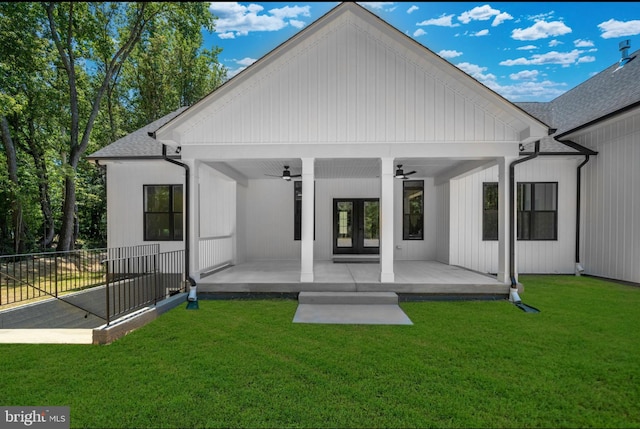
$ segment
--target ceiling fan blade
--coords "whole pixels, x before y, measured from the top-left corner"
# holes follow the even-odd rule
[[[279,178],[283,176],[279,175],[275,175],[267,174],[263,174],[266,176],[274,177],[278,177]]]
[[[289,176],[293,178],[296,177],[302,177],[302,175],[300,174],[293,174]]]
[[[417,173],[415,172],[417,171],[412,171],[410,172],[404,173],[405,175],[409,175]]]

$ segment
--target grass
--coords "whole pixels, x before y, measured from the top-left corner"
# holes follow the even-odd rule
[[[406,302],[401,304],[414,326],[380,326],[292,324],[297,302],[289,300],[199,301],[199,310],[187,311],[181,306],[112,344],[104,346],[60,345],[0,345],[0,405],[70,406],[72,427],[110,428],[237,427],[611,427],[640,427],[640,288],[585,277],[559,276],[520,276],[526,291],[520,295],[524,302],[542,310],[539,314],[525,313],[506,301],[430,302]]]

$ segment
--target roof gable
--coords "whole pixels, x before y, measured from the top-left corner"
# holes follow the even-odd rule
[[[547,126],[434,53],[357,4],[347,2],[341,4],[262,58],[196,104],[157,130],[156,139],[174,145],[194,144],[358,142],[425,141],[519,141],[547,134]]]

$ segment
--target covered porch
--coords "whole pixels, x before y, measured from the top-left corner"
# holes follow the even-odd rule
[[[495,296],[508,296],[510,286],[498,280],[495,275],[484,274],[463,268],[434,261],[393,261],[395,281],[391,283],[381,283],[380,278],[380,263],[375,261],[359,262],[347,262],[315,261],[313,282],[302,282],[300,277],[301,265],[299,260],[272,260],[247,262],[225,268],[201,278],[198,284],[198,291],[205,294],[228,293],[297,293],[303,291],[377,292],[394,292],[404,294],[416,294],[470,297]]]

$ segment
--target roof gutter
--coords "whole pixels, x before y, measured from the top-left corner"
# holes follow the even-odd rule
[[[509,167],[509,178],[510,182],[509,191],[509,227],[510,269],[510,276],[511,284],[509,296],[509,300],[515,303],[520,303],[521,301],[517,291],[517,282],[515,276],[516,269],[515,254],[516,239],[515,234],[515,165],[534,159],[539,155],[540,143],[539,140],[535,142],[535,149],[534,153],[524,158],[518,159],[512,162]]]
[[[188,296],[188,301],[197,301],[196,281],[190,276],[190,266],[189,262],[190,250],[190,176],[190,170],[188,165],[170,158],[166,154],[166,145],[162,143],[162,155],[164,160],[171,163],[179,166],[185,169],[185,247],[185,272],[186,280],[190,283],[190,288]],[[149,135],[155,138],[155,133],[150,133]]]

